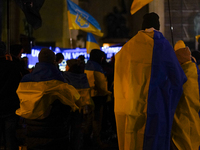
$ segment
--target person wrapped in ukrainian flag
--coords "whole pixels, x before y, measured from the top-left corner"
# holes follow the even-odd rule
[[[66,125],[68,124],[68,119],[70,116],[70,111],[78,109],[76,102],[80,97],[80,95],[76,89],[72,86],[68,84],[57,67],[55,62],[56,58],[54,52],[46,48],[42,48],[39,54],[39,61],[31,73],[24,76],[22,79],[16,92],[20,100],[20,108],[16,110],[16,114],[20,116],[25,119],[25,121],[27,132],[25,136],[25,141],[28,149],[67,149],[68,145],[68,129]]]
[[[81,97],[80,98],[76,103],[80,109],[72,113],[71,121],[71,131],[70,140],[71,148],[73,149],[77,149],[86,148],[88,141],[90,141],[90,128],[92,127],[93,115],[94,107],[94,103],[91,97],[91,91],[87,77],[85,73],[84,72],[85,64],[84,60],[73,59],[67,60],[67,63],[66,70],[63,74],[64,78],[66,79],[69,84],[76,88],[79,93]]]
[[[174,46],[174,50],[178,60],[187,77],[187,81],[186,82],[183,86],[183,93],[176,109],[176,111],[174,117],[172,129],[171,134],[173,143],[175,148],[172,149],[176,150],[184,150],[182,149],[191,150],[198,150],[200,145],[200,123],[199,114],[198,114],[200,109],[199,88],[199,77],[198,72],[199,70],[197,65],[191,59],[191,53],[189,48],[185,44],[182,40],[178,40]]]
[[[91,90],[91,96],[95,106],[94,112],[93,127],[93,145],[98,146],[96,147],[104,148],[108,146],[108,145],[101,140],[101,130],[102,126],[103,108],[107,101],[109,95],[111,95],[111,93],[108,89],[107,82],[107,78],[104,73],[104,71],[102,65],[105,55],[105,53],[99,49],[92,49],[90,53],[90,58],[87,62],[86,66],[85,67],[85,71],[84,71],[87,75],[88,80]]]
[[[172,47],[169,42],[159,31],[160,27],[159,16],[153,12],[152,13],[148,13],[143,16],[142,30],[141,30],[123,46],[119,52],[115,56],[114,88],[114,108],[116,121],[119,150],[170,150],[170,138],[173,119],[176,108],[183,91],[182,85],[183,86],[187,79],[183,70],[180,65]]]

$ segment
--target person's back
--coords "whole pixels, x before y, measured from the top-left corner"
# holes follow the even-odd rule
[[[72,113],[71,125],[71,134],[70,141],[72,150],[79,150],[83,148],[87,148],[84,146],[89,146],[88,141],[90,141],[90,132],[92,125],[93,117],[94,103],[91,97],[90,92],[90,88],[86,74],[84,72],[84,68],[85,64],[83,60],[72,59],[67,61],[66,71],[63,74],[64,78],[66,79],[68,83],[76,88],[79,93],[81,97],[79,101],[77,101],[77,104],[79,108],[76,112]]]
[[[19,107],[19,99],[16,93],[17,88],[21,79],[21,75],[19,70],[16,65],[15,62],[8,60],[7,61],[5,55],[6,49],[5,45],[2,41],[0,44],[0,135],[1,137],[4,132],[6,144],[5,146],[7,146],[9,150],[17,150],[18,148],[18,142],[16,136],[16,129],[17,125],[18,117],[15,113],[16,109],[20,108]]]
[[[16,93],[17,88],[22,77],[20,73],[19,69],[17,69],[15,62],[7,60],[6,59],[5,57],[1,57],[0,60],[0,93],[1,97],[0,106],[0,114],[2,115],[12,113],[14,113],[17,108],[19,108],[19,99]]]
[[[102,62],[105,56],[105,53],[102,51],[98,49],[92,49],[90,53],[90,58],[87,62],[87,63],[85,67],[85,72],[87,75],[88,80],[91,88],[91,96],[94,102],[95,106],[94,112],[93,129],[93,135],[94,145],[103,147],[107,146],[101,142],[101,132],[102,124],[103,108],[106,103],[108,95],[112,94],[110,93],[112,92],[108,91],[107,79],[104,73],[104,71],[101,65],[102,65]]]
[[[66,126],[69,122],[68,121],[71,109],[75,110],[79,108],[77,106],[75,103],[80,97],[80,96],[76,89],[72,86],[66,83],[61,73],[58,69],[55,64],[55,56],[54,52],[48,49],[44,48],[39,52],[39,63],[36,64],[35,69],[31,73],[24,76],[21,81],[17,90],[17,93],[20,99],[20,108],[16,110],[16,114],[24,118],[27,125],[26,142],[28,149],[40,149],[44,150],[55,149],[59,149],[63,150],[68,148],[68,127]]]
[[[186,79],[185,75],[175,55],[172,47],[159,31],[159,18],[157,14],[153,13],[149,13],[144,16],[142,30],[137,33],[133,38],[129,40],[115,56],[114,88],[115,108],[114,108],[116,120],[119,148],[119,150],[133,150],[156,149],[168,150],[170,146],[170,134],[173,117],[178,101],[182,93],[182,86]]]
[[[181,149],[194,150],[198,150],[200,145],[200,125],[199,114],[198,114],[200,110],[199,87],[200,83],[199,82],[199,71],[198,67],[196,63],[192,61],[191,57],[191,53],[189,47],[186,46],[182,40],[178,40],[174,46],[174,50],[179,62],[187,77],[187,80],[183,86],[183,93],[177,106],[176,111],[174,115],[174,117],[171,134],[173,143],[176,148],[174,149],[183,150]]]

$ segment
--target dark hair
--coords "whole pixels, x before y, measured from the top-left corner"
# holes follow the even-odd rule
[[[106,57],[105,56],[105,53],[102,51],[98,49],[92,49],[90,53],[90,60],[93,61],[97,62],[97,63],[101,64],[102,58]]]
[[[157,30],[160,30],[160,26],[159,17],[156,13],[152,12],[150,13],[148,13],[143,16],[142,30],[145,30],[147,28],[151,28],[152,27]]]
[[[83,61],[84,61],[85,57],[84,55],[79,55],[78,58]]]
[[[38,58],[39,62],[43,62],[50,63],[54,64],[55,62],[56,56],[55,58],[55,53],[51,50],[47,48],[42,48],[38,56]]]
[[[57,53],[56,56],[56,61],[57,63],[60,59],[64,59],[64,57],[62,53]]]

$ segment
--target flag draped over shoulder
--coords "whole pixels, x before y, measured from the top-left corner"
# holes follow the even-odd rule
[[[82,9],[76,4],[69,0],[67,0],[68,13],[68,17],[69,29],[78,29],[83,30],[83,31],[92,33],[98,36],[103,36],[103,32],[102,34],[100,26],[98,23],[91,15]]]
[[[133,0],[133,2],[131,6],[130,12],[132,13],[130,14],[134,14],[136,12],[144,6],[154,0]]]
[[[186,76],[177,59],[173,49],[168,41],[163,37],[162,33],[155,30],[150,32],[144,31],[139,31],[137,35],[130,39],[115,56],[114,88],[115,105],[114,108],[116,120],[118,138],[119,150],[131,149],[132,150],[170,150],[170,134],[175,111],[183,90],[182,87],[186,80]]]
[[[37,63],[35,68],[34,71],[29,74],[25,75],[21,81],[17,90],[18,91],[16,91],[20,100],[20,108],[16,110],[16,114],[24,118],[28,119],[32,119],[43,118],[44,114],[48,111],[51,106],[52,103],[56,100],[58,100],[65,105],[69,105],[73,110],[79,109],[75,103],[80,97],[80,95],[76,89],[72,86],[67,83],[65,83],[65,81],[63,77],[55,65],[53,65],[46,63]]]
[[[96,41],[96,40],[92,34],[93,33],[87,33],[87,38],[86,45],[87,53],[90,54],[91,50],[94,49],[99,49],[100,51],[100,47]]]
[[[172,140],[178,149],[194,149],[198,150],[199,146],[200,138],[200,124],[199,115],[198,113],[200,109],[199,94],[198,69],[195,63],[190,61],[187,62],[181,65],[186,75],[188,80],[187,81],[183,86],[183,93],[179,102],[177,106],[176,111],[174,117],[171,135],[172,139]]]

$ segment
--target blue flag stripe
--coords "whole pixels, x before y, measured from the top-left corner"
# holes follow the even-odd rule
[[[87,33],[87,41],[90,42],[97,43],[97,42],[92,33]]]
[[[96,28],[99,30],[101,30],[99,23],[88,13],[82,9],[76,4],[69,0],[67,0],[67,2],[68,10],[69,10],[71,14],[75,15],[79,14],[80,15],[84,18],[91,24]]]
[[[167,41],[164,37],[158,40],[155,38],[163,36],[158,32],[154,30],[154,45],[152,61],[152,66],[150,83],[149,88],[147,114],[147,118],[145,131],[144,140],[143,150],[148,150],[150,146],[153,150],[157,150],[157,148],[164,150],[169,150],[170,146],[170,134],[175,110],[182,93],[182,90],[176,90],[182,88],[178,86],[184,84],[180,82],[186,81],[186,77],[182,75],[185,74],[184,73],[180,66],[172,48],[171,45],[166,43]],[[163,42],[165,42],[167,46],[163,47]]]

